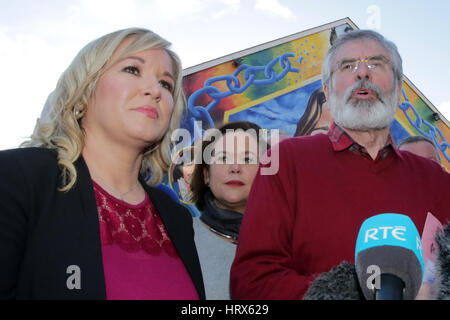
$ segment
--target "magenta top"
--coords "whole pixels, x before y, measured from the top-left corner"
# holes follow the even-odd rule
[[[196,289],[167,232],[147,193],[144,201],[136,205],[129,204],[114,197],[107,192],[93,180],[94,189],[99,218],[102,253],[107,300],[146,300],[150,299],[171,300],[195,300],[199,299]]]

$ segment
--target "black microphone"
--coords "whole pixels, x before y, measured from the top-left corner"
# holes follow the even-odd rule
[[[321,274],[315,279],[303,297],[303,300],[365,300],[364,296],[360,288],[354,265],[344,260],[343,262],[329,271]]]
[[[436,270],[437,274],[436,279],[436,298],[440,300],[450,300],[450,224],[445,226],[442,231],[438,232],[435,237],[436,242],[437,246],[436,259]]]
[[[362,292],[367,300],[413,300],[416,296],[421,285],[424,267],[421,240],[418,232],[414,224],[409,217],[399,214],[379,214],[364,221],[359,232],[356,244],[355,260],[356,272]]]

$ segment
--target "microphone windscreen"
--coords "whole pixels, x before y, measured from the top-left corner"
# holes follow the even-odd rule
[[[364,300],[364,296],[360,289],[354,265],[345,261],[328,272],[320,274],[313,282],[303,297],[304,300]]]
[[[356,270],[359,283],[366,299],[375,299],[375,287],[372,281],[374,279],[376,284],[376,276],[375,272],[382,274],[391,274],[401,279],[405,285],[405,289],[403,293],[403,298],[407,300],[413,300],[416,296],[421,285],[424,267],[423,264],[423,255],[420,237],[416,227],[409,217],[399,214],[381,214],[372,217],[364,221],[359,232],[356,247],[355,258]]]
[[[436,236],[437,251],[436,256],[436,269],[437,273],[436,280],[436,295],[437,299],[444,300],[450,300],[450,225],[446,225],[442,231],[437,233]]]

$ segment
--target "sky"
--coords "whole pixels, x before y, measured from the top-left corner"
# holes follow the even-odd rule
[[[186,68],[315,27],[348,17],[361,29],[374,29],[396,43],[403,60],[404,74],[450,122],[450,0],[419,1],[415,0],[376,1],[352,0],[333,1],[323,0],[306,1],[302,0],[63,0],[0,0],[0,111],[0,150],[16,147],[31,134],[48,95],[54,88],[59,77],[82,47],[92,40],[116,30],[134,26],[148,28],[170,41]]]

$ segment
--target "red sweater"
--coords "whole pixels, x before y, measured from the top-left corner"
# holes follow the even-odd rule
[[[434,162],[407,152],[401,152],[391,145],[382,148],[375,161],[345,134],[340,134],[338,129],[331,129],[329,135],[320,135],[287,139],[271,149],[279,148],[279,172],[274,175],[257,175],[252,186],[240,232],[236,256],[230,274],[232,299],[301,299],[316,275],[327,271],[344,261],[354,262],[355,245],[359,228],[364,220],[374,215],[384,213],[398,213],[408,215],[415,223],[418,231],[422,232],[427,213],[431,212],[444,224],[450,220],[450,175]]]

